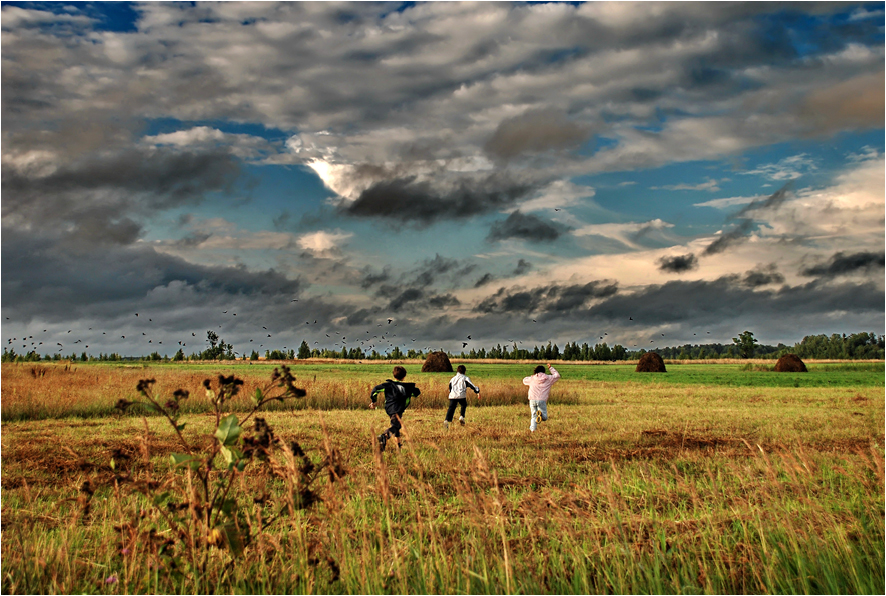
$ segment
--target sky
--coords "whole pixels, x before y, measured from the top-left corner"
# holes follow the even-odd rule
[[[187,354],[205,349],[208,329],[242,352],[297,348],[303,340],[315,348],[471,350],[506,342],[521,347],[567,342],[620,344],[630,349],[726,342],[749,329],[762,344],[793,344],[808,335],[884,330],[884,4],[847,2],[330,3],[208,3],[4,2],[2,6],[2,341],[6,348],[47,353]]]

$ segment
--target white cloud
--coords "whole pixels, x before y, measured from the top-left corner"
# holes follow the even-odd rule
[[[639,250],[643,247],[635,241],[638,237],[651,231],[661,231],[673,227],[673,225],[660,219],[656,219],[645,222],[616,223],[602,224],[592,224],[586,225],[572,231],[571,234],[578,237],[589,236],[600,236],[613,239],[634,250]]]
[[[323,230],[298,236],[297,243],[300,248],[311,252],[318,256],[327,256],[339,249],[344,242],[354,235],[349,232],[344,232],[337,230],[332,232]]]
[[[732,206],[749,204],[757,200],[761,200],[766,197],[762,195],[751,197],[732,197],[719,199],[715,199],[704,202],[692,204],[696,207],[710,207],[720,209],[724,209]]]
[[[10,5],[4,5],[0,14],[0,25],[4,29],[10,30],[29,25],[36,25],[50,23],[66,23],[75,24],[83,26],[90,24],[93,20],[87,17],[80,15],[54,13],[47,11],[27,9]]]
[[[846,156],[847,161],[856,163],[879,158],[881,154],[874,148],[868,145],[864,145],[858,152],[851,152]]]
[[[883,199],[883,190],[886,185],[883,160],[871,159],[853,164],[834,179],[834,185],[820,189],[805,189],[797,193],[796,197],[787,201],[767,220],[762,234],[776,238],[806,238],[807,242],[812,241],[825,252],[835,252],[841,250],[882,250],[883,244],[885,207]]]
[[[217,147],[224,147],[231,151],[236,156],[246,160],[256,160],[272,152],[277,153],[264,138],[245,134],[226,133],[218,129],[205,126],[199,126],[188,129],[154,135],[149,135],[142,137],[142,143],[155,146],[169,146],[181,149],[205,149]]]
[[[564,208],[578,204],[593,204],[592,198],[596,191],[592,186],[578,185],[572,182],[564,180],[558,180],[550,184],[540,191],[537,196],[520,204],[517,208],[524,212],[558,209]]]
[[[759,165],[754,169],[742,173],[749,175],[760,175],[765,177],[770,180],[775,180],[780,181],[797,179],[807,172],[817,169],[814,160],[810,158],[807,154],[800,154],[784,158],[775,163],[763,164]]]
[[[862,8],[858,8],[851,13],[850,17],[850,21],[855,21],[871,19],[875,18],[882,21],[884,16],[884,10],[869,10],[863,7]]]
[[[674,185],[670,185],[650,187],[651,189],[656,190],[662,189],[665,190],[685,190],[708,191],[714,192],[720,190],[720,188],[715,180],[710,180],[707,182],[694,185],[683,183]]]
[[[161,145],[189,146],[221,141],[225,138],[225,134],[221,131],[217,129],[204,126],[199,126],[190,129],[143,137],[144,141],[154,144]]]

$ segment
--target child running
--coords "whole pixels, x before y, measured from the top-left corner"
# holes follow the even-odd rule
[[[528,395],[531,417],[530,432],[535,432],[538,423],[548,420],[547,403],[549,397],[551,386],[560,378],[560,374],[549,364],[548,365],[551,375],[545,374],[545,367],[540,365],[535,368],[533,375],[523,378],[523,384],[529,387]]]
[[[391,426],[388,430],[377,437],[380,449],[383,453],[387,442],[392,436],[397,438],[398,449],[400,445],[400,434],[402,414],[409,405],[413,397],[417,397],[421,393],[414,383],[402,383],[407,373],[404,367],[397,366],[392,371],[395,381],[389,379],[372,389],[370,408],[375,409],[378,394],[383,391],[385,395],[384,410],[390,417]]]
[[[465,415],[467,404],[466,391],[469,386],[477,395],[479,400],[480,389],[471,382],[470,378],[465,375],[467,368],[463,365],[457,366],[457,374],[449,381],[449,404],[446,416],[444,422],[444,427],[448,429],[451,422],[452,422],[456,406],[460,406],[460,416],[459,421],[462,426],[465,424]]]

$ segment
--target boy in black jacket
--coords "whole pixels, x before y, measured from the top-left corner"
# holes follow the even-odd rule
[[[384,391],[385,397],[385,412],[390,416],[391,427],[378,437],[380,450],[384,451],[388,440],[393,436],[397,438],[398,448],[400,444],[399,440],[401,425],[400,420],[405,410],[409,405],[413,397],[417,397],[421,393],[414,383],[402,383],[407,371],[402,366],[396,366],[393,370],[394,381],[389,379],[372,389],[370,408],[375,410],[378,393]]]

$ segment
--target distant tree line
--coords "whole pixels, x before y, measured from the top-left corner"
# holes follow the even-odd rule
[[[874,333],[861,332],[849,335],[842,334],[804,336],[803,340],[787,351],[795,354],[801,358],[822,359],[884,359],[884,335],[878,336]]]
[[[731,358],[777,358],[787,353],[793,353],[803,359],[884,359],[884,336],[865,332],[850,334],[815,335],[807,336],[792,346],[781,344],[775,346],[758,344],[750,330],[733,339],[733,344],[711,343],[629,350],[618,344],[611,346],[604,342],[592,346],[587,343],[567,342],[562,351],[556,343],[520,349],[517,344],[483,348],[457,353],[447,352],[449,357],[472,360],[494,359],[499,360],[621,361],[638,359],[648,351],[654,351],[664,359],[679,360],[697,360]],[[35,351],[20,354],[4,348],[1,360],[5,362],[70,361],[165,361],[233,360],[240,358],[233,345],[226,342],[212,331],[207,331],[207,349],[186,356],[181,348],[171,357],[154,352],[146,356],[134,357],[111,353],[94,356],[85,353],[65,356],[59,353],[42,356]],[[247,359],[287,360],[315,358],[358,360],[424,359],[428,355],[424,351],[411,349],[405,352],[396,346],[390,352],[364,351],[359,347],[344,347],[340,350],[312,348],[303,340],[297,350],[268,350],[262,355],[253,349]]]

